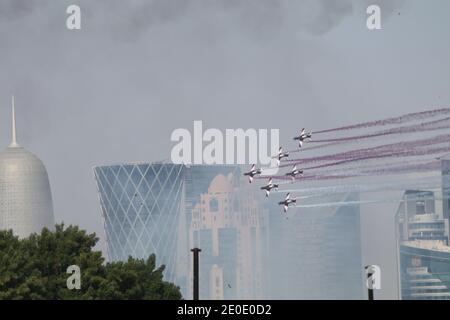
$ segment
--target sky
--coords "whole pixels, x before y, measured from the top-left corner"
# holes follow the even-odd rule
[[[56,221],[79,225],[101,237],[100,248],[104,248],[104,233],[92,166],[112,163],[161,160],[169,158],[173,144],[170,140],[171,131],[178,128],[192,129],[194,120],[201,120],[208,128],[280,128],[281,141],[289,139],[301,126],[317,130],[450,105],[450,75],[449,2],[445,0],[362,1],[350,0],[328,1],[210,0],[134,0],[125,2],[117,0],[60,0],[0,0],[0,120],[0,145],[7,146],[10,141],[10,96],[15,94],[19,143],[39,156],[47,167],[51,184]],[[380,216],[368,215],[363,218],[363,259],[367,261],[387,259],[385,253],[393,250],[389,241],[375,247],[377,234],[390,227],[391,217],[388,212]],[[82,13],[82,30],[70,31],[66,29],[66,7],[71,4],[80,5]],[[379,4],[382,11],[382,30],[369,31],[366,26],[366,9],[369,4]],[[395,288],[391,287],[381,295],[387,298],[396,296]],[[368,228],[375,220],[378,229]]]

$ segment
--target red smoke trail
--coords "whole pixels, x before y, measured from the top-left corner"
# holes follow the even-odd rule
[[[349,142],[355,142],[366,139],[390,135],[399,134],[405,134],[410,133],[432,131],[450,128],[450,117],[446,118],[432,121],[418,124],[405,126],[382,131],[376,132],[369,134],[355,136],[345,137],[330,139],[312,140],[307,143],[324,143],[317,146],[304,147],[306,148],[292,150],[288,151],[291,153],[295,153],[304,151],[308,151],[316,149],[321,149],[338,145],[342,143]]]
[[[296,182],[311,181],[332,180],[370,176],[390,175],[395,174],[404,174],[418,172],[426,172],[440,170],[441,166],[441,162],[435,161],[424,164],[420,164],[401,166],[396,167],[387,169],[369,170],[365,170],[357,173],[347,174],[339,174],[335,175],[323,174],[316,174],[306,175],[300,178],[297,178]],[[288,180],[291,178],[284,176],[280,176],[276,177],[272,177],[281,180]],[[450,147],[447,149],[450,150]]]
[[[366,160],[380,159],[381,158],[391,157],[395,155],[400,155],[403,153],[401,152],[394,153],[390,152],[387,152],[389,153],[385,153],[376,155],[370,155],[362,157],[356,158],[352,158],[348,159],[320,165],[316,166],[309,167],[303,168],[303,170],[307,170],[318,169],[345,164],[355,162]]]
[[[359,140],[395,134],[402,134],[428,131],[432,131],[437,130],[450,128],[450,117],[448,117],[443,119],[412,125],[396,128],[370,134],[354,136],[337,138],[332,139],[312,140],[308,143],[319,143],[342,142],[357,141]]]
[[[409,150],[414,149],[420,147],[428,146],[436,144],[445,143],[450,141],[450,134],[445,134],[428,138],[410,141],[399,142],[395,143],[378,146],[369,148],[359,149],[344,152],[335,154],[299,159],[294,159],[284,161],[290,163],[279,166],[284,167],[291,166],[294,164],[303,164],[312,162],[316,162],[349,159],[360,156],[364,156],[375,155],[385,152],[389,152],[395,150]]]
[[[304,170],[309,170],[313,169],[324,168],[332,166],[336,166],[349,163],[362,161],[367,160],[373,160],[383,158],[390,158],[407,157],[429,155],[439,153],[443,153],[450,152],[450,145],[445,147],[433,148],[429,149],[425,148],[421,148],[417,150],[410,150],[395,152],[387,152],[380,154],[371,155],[363,157],[344,160],[325,164],[308,168],[304,168]]]
[[[396,174],[416,172],[433,171],[439,170],[441,167],[441,163],[438,161],[429,162],[424,164],[416,164],[400,166],[384,169],[370,170],[366,170],[362,171],[361,175],[377,175]]]
[[[429,149],[425,148],[422,148],[418,150],[414,150],[395,152],[389,152],[382,154],[368,156],[350,159],[328,163],[321,165],[305,168],[303,170],[310,170],[319,169],[338,166],[358,162],[368,160],[373,160],[385,158],[390,158],[407,157],[429,155],[439,153],[446,153],[450,152],[450,146],[444,146],[446,147],[433,148]],[[284,176],[272,176],[272,178],[281,179],[287,179],[290,177]],[[307,180],[308,176],[309,175],[305,175],[298,180]],[[350,177],[359,176],[356,174],[351,174]]]
[[[373,121],[361,123],[353,125],[346,126],[330,129],[318,131],[313,132],[313,134],[325,133],[356,129],[366,128],[378,126],[382,126],[394,124],[402,124],[408,122],[417,120],[421,120],[441,115],[450,114],[450,108],[442,108],[444,109],[439,109],[421,112],[407,114],[402,116]]]
[[[320,170],[320,174],[337,174],[335,173],[345,174],[359,172],[366,172],[364,171],[387,169],[395,168],[407,165],[411,166],[414,165],[419,165],[430,161],[430,159],[424,159],[420,160],[413,160],[405,161],[407,160],[392,162],[382,162],[369,164],[358,166],[358,168],[355,172],[355,168],[349,167],[342,168],[336,169]],[[439,160],[433,160],[435,162]]]
[[[348,178],[370,176],[375,176],[397,174],[403,174],[419,172],[424,172],[440,170],[441,168],[441,163],[437,161],[433,161],[428,163],[402,166],[387,169],[369,170],[365,170],[359,173],[350,174],[346,175],[339,175],[338,178]],[[316,175],[315,180],[327,180],[332,179],[333,175]],[[300,182],[303,179],[299,179]]]

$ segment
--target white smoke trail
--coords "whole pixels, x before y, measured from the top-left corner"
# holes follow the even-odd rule
[[[423,197],[403,199],[396,198],[386,199],[371,200],[351,201],[333,202],[325,203],[309,204],[303,205],[300,204],[292,207],[296,208],[310,208],[333,207],[354,206],[356,205],[388,203],[401,203],[409,201],[430,200],[440,200],[442,201],[450,199],[449,197],[433,197]]]

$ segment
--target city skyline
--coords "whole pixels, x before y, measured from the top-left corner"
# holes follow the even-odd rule
[[[227,5],[220,1],[204,7],[194,0],[178,6],[176,1],[136,1],[126,6],[119,1],[78,1],[83,11],[83,28],[76,32],[65,28],[65,10],[71,2],[4,0],[0,5],[0,39],[2,44],[0,86],[0,118],[10,119],[9,99],[12,93],[16,94],[21,144],[37,154],[46,166],[52,190],[55,221],[79,225],[102,238],[98,248],[106,252],[106,241],[92,168],[96,166],[135,162],[150,163],[169,158],[173,144],[169,137],[176,128],[190,128],[194,120],[202,120],[207,128],[280,128],[280,141],[292,143],[291,136],[303,127],[316,130],[425,110],[450,107],[450,96],[447,87],[450,82],[450,46],[445,40],[450,24],[447,14],[450,3],[440,0],[428,4],[421,1],[378,1],[383,11],[383,30],[368,31],[366,27],[366,1],[343,0],[334,6],[323,6],[323,1],[278,2],[264,1],[233,2]],[[396,208],[379,209],[385,206],[397,207],[394,203],[364,206],[361,220],[363,264],[391,265],[395,242],[385,240],[394,236],[392,220]],[[0,146],[10,144],[10,129],[5,119],[0,129]],[[380,297],[397,298],[396,288],[382,288]],[[394,271],[387,271],[386,280],[396,275]]]

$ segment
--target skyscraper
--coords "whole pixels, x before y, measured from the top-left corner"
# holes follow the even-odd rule
[[[101,208],[104,221],[109,259],[113,261],[120,260],[125,260],[130,256],[138,258],[146,258],[152,253],[156,254],[157,263],[166,265],[165,278],[179,285],[186,294],[188,277],[189,247],[187,232],[192,208],[200,201],[200,194],[206,191],[213,178],[218,174],[227,174],[236,170],[236,166],[210,166],[196,165],[190,166],[168,163],[131,163],[94,167],[94,176],[97,183]]]
[[[270,262],[271,273],[270,286],[271,298],[288,299],[363,299],[363,269],[361,249],[360,218],[360,207],[357,203],[359,198],[357,194],[335,195],[328,195],[324,202],[352,202],[356,204],[321,208],[289,208],[288,216],[282,217],[280,213],[280,208],[274,208],[270,215]]]
[[[243,186],[233,187],[239,178],[231,175],[217,175],[211,182],[207,191],[201,195],[200,200],[193,209],[189,235],[191,246],[202,248],[200,264],[203,278],[200,284],[200,296],[204,299],[220,300],[225,299],[260,299],[265,298],[264,286],[266,282],[264,258],[266,253],[267,233],[267,213],[260,200],[260,194],[251,186]]]
[[[441,200],[435,197],[435,192],[424,190],[407,190],[404,194],[403,200],[399,207],[397,214],[397,223],[399,280],[401,299],[410,300],[419,300],[450,299],[450,248],[448,244],[448,213],[444,214],[448,208],[448,199],[442,199],[442,206],[436,206]],[[442,189],[443,195],[448,194],[447,187],[443,184]]]
[[[26,237],[32,233],[39,232],[45,227],[52,229],[54,225],[53,207],[49,181],[46,169],[42,161],[33,154],[22,147],[17,142],[14,103],[14,98],[13,96],[12,107],[12,142],[5,150],[0,153],[0,229],[5,230],[12,229],[15,235],[21,238]]]
[[[130,256],[137,258],[146,258],[151,254],[156,254],[158,264],[166,264],[165,277],[171,281],[175,281],[176,255],[176,250],[178,235],[178,224],[181,212],[184,186],[184,166],[161,163],[156,164],[142,163],[94,167],[94,173],[98,188],[107,241],[108,255],[111,261],[125,260]]]

